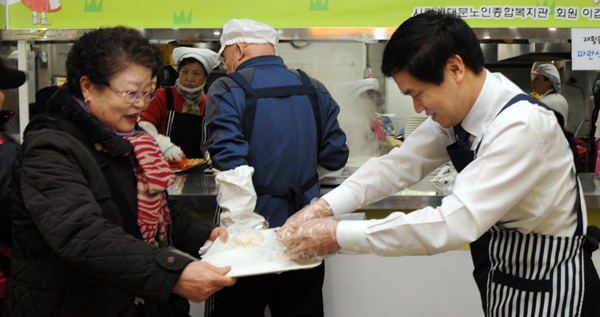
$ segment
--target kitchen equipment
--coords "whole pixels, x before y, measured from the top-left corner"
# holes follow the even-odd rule
[[[411,117],[406,117],[404,118],[405,138],[409,136],[418,126],[428,118],[425,116],[409,116]]]

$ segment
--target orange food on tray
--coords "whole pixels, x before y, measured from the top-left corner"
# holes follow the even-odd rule
[[[207,160],[203,159],[195,158],[187,158],[184,153],[181,161],[172,160],[168,160],[169,165],[171,169],[171,170],[176,171],[187,169],[203,163]]]

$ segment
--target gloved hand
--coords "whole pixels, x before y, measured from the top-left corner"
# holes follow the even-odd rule
[[[279,240],[283,239],[286,235],[290,235],[296,232],[297,229],[304,223],[310,220],[319,218],[323,218],[333,216],[333,213],[329,205],[325,200],[321,198],[322,199],[313,199],[309,205],[303,208],[290,217],[277,233]]]
[[[279,245],[283,248],[283,254],[293,261],[304,261],[312,259],[322,259],[328,255],[334,254],[341,249],[336,240],[336,234],[338,222],[330,218],[324,219],[313,219],[303,224],[292,234],[284,234],[284,237],[279,241]]]
[[[163,154],[168,160],[172,160],[181,161],[184,155],[181,149],[173,143],[171,141],[169,137],[158,133],[157,129],[152,123],[145,121],[141,121],[137,124],[155,138]]]
[[[182,150],[173,143],[171,142],[165,144],[161,144],[159,143],[160,148],[164,155],[168,160],[172,160],[181,161],[183,158],[183,154]]]

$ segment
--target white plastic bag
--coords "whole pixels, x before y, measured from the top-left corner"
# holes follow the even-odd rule
[[[215,171],[215,178],[218,191],[217,198],[217,203],[223,210],[220,216],[220,225],[227,229],[230,234],[238,233],[247,228],[253,228],[261,222],[265,220],[261,215],[254,213],[256,202],[256,193],[253,186],[252,177],[254,170],[251,166],[244,165],[228,171]]]

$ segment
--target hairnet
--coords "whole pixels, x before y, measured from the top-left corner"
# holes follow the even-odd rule
[[[209,49],[205,49],[185,47],[178,47],[173,50],[173,58],[177,65],[185,58],[193,58],[199,61],[203,66],[208,77],[212,70],[220,64],[217,53]]]
[[[553,86],[556,91],[556,92],[560,92],[561,84],[560,76],[558,71],[556,67],[554,65],[550,64],[540,64],[536,70],[531,72],[531,74],[537,75],[541,75],[548,78],[553,84]]]
[[[269,25],[251,20],[247,19],[232,19],[224,25],[220,39],[221,47],[218,53],[218,57],[220,58],[225,48],[230,45],[237,43],[270,44],[274,45],[277,54],[276,44],[278,43],[279,35],[277,31]]]

